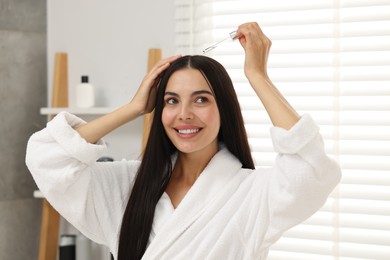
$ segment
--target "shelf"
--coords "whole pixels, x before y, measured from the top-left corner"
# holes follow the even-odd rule
[[[73,107],[69,107],[51,108],[45,107],[40,109],[40,114],[43,115],[54,115],[59,113],[63,111],[65,111],[69,112],[73,114],[84,115],[101,115],[106,114],[115,110],[115,108],[103,107],[82,108]]]

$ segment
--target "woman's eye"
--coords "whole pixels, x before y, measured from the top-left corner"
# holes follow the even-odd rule
[[[177,100],[173,98],[168,98],[168,100],[167,98],[165,102],[168,104],[172,104],[170,105],[175,104],[177,103]]]
[[[196,99],[196,103],[205,103],[209,100],[205,97],[200,97]]]

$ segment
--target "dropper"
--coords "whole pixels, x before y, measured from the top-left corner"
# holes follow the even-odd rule
[[[214,49],[219,45],[224,42],[228,40],[233,40],[237,38],[237,36],[236,31],[233,31],[229,33],[229,37],[226,38],[208,47],[203,50],[203,54],[207,53],[208,52],[209,52]]]

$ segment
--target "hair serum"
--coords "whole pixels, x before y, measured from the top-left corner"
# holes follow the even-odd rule
[[[81,83],[77,85],[76,90],[76,103],[78,107],[82,108],[86,108],[93,107],[95,104],[95,92],[94,87],[93,85],[89,83],[89,77],[84,75],[81,78]]]

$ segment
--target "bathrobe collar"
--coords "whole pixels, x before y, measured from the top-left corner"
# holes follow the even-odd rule
[[[236,179],[240,178],[236,173],[240,170],[242,166],[241,162],[222,145],[220,149],[217,153],[211,160],[178,206],[174,211],[172,215],[167,221],[159,230],[144,255],[144,260],[159,254],[156,252],[163,252],[169,248],[205,211],[213,202],[223,197],[228,190],[235,189],[234,185],[238,183]]]

